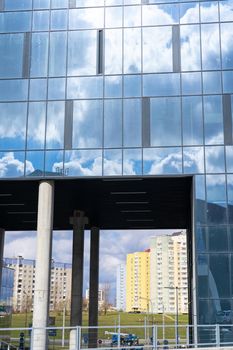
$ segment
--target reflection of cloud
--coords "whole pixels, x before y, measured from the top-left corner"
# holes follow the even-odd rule
[[[75,151],[69,153],[69,155],[67,160],[65,161],[64,166],[65,171],[68,175],[73,176],[98,176],[102,175],[102,157],[101,157],[99,152],[95,155],[96,154],[91,155],[88,151],[87,153],[83,152],[78,153]],[[58,162],[60,163],[54,163],[53,167],[53,171],[56,171],[57,168],[62,168],[63,165],[62,162]]]
[[[177,173],[181,173],[182,169],[182,155],[180,150],[170,149],[149,149],[144,152],[144,169],[146,165],[150,165],[147,171],[143,171],[145,172],[152,175],[153,174],[164,174]]]
[[[198,147],[194,148],[184,148],[183,153],[184,151],[184,166],[185,172],[192,173],[203,173],[204,171],[204,161],[203,148],[201,147]]]
[[[13,176],[23,176],[24,174],[24,162],[16,158],[17,154],[18,153],[14,154],[14,152],[6,152],[0,159],[0,177]],[[34,168],[31,162],[27,161],[26,160],[26,165],[29,170],[29,172],[33,172]]]

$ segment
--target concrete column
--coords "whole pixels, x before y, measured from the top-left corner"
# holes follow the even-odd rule
[[[47,341],[47,333],[44,328],[48,325],[49,298],[50,286],[50,272],[52,240],[53,218],[54,185],[54,181],[42,181],[39,185],[38,212],[37,221],[37,249],[36,258],[35,281],[34,303],[33,308],[33,325],[34,329],[32,337],[32,350],[45,350]]]
[[[76,210],[74,212],[74,217],[70,218],[70,222],[73,226],[73,245],[72,268],[72,279],[71,302],[71,318],[70,322],[71,326],[82,326],[82,305],[83,299],[82,301],[83,295],[83,268],[84,246],[84,230],[85,226],[88,222],[88,218],[84,216],[84,212]]]
[[[0,229],[0,291],[1,293],[2,281],[2,276],[3,260],[4,246],[5,234],[5,230],[1,228]]]
[[[90,268],[89,291],[89,327],[98,326],[98,301],[99,279],[99,228],[93,227],[91,230],[90,258]],[[97,328],[92,328],[94,329],[89,329],[89,340],[88,345],[91,349],[97,347],[97,341],[98,333]]]

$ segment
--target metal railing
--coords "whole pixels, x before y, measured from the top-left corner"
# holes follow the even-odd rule
[[[191,325],[180,325],[177,327],[173,325],[145,325],[125,326],[124,325],[114,326],[84,327],[50,327],[41,329],[37,328],[0,328],[0,349],[14,350],[18,349],[27,350],[33,350],[33,341],[35,335],[39,332],[45,337],[46,343],[46,350],[83,350],[88,349],[115,350],[125,350],[130,349],[132,350],[167,349],[190,348],[233,347],[233,324],[199,325],[195,327]]]

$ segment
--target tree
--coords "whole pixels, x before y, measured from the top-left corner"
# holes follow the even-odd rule
[[[103,310],[105,316],[107,313],[108,308],[109,310],[110,302],[110,285],[109,283],[105,283],[102,289],[103,291],[103,301],[101,309]]]

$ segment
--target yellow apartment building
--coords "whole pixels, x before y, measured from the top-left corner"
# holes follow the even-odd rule
[[[127,255],[126,270],[126,312],[135,311],[148,312],[150,308],[150,255],[150,250],[142,252],[137,252]]]

